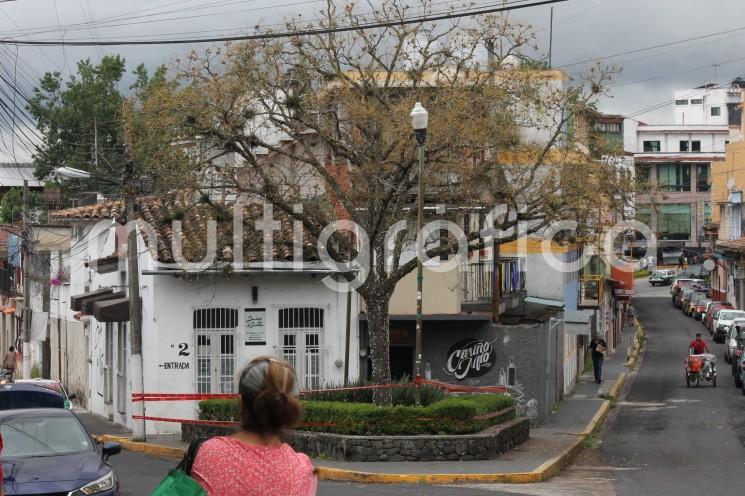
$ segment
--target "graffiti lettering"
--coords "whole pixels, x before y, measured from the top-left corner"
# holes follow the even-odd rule
[[[496,359],[496,355],[492,344],[486,341],[473,339],[468,339],[459,342],[452,346],[448,352],[446,367],[447,373],[453,375],[456,379],[461,380],[470,377],[477,377],[486,374],[491,369],[494,364]]]

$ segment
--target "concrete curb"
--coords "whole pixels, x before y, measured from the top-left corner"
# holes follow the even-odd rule
[[[150,455],[174,458],[181,458],[184,454],[184,449],[180,448],[164,446],[150,443],[134,441],[130,438],[107,435],[94,436],[97,442],[119,442],[123,449],[142,453]]]
[[[376,484],[448,484],[471,483],[503,483],[522,484],[543,482],[559,474],[581,450],[584,442],[604,421],[611,408],[611,400],[605,400],[583,432],[576,434],[576,439],[558,455],[550,459],[532,471],[527,472],[466,474],[462,473],[442,474],[394,474],[376,473],[317,466],[316,471],[319,480]],[[183,449],[133,441],[129,438],[105,435],[95,437],[98,442],[109,441],[120,442],[124,449],[152,455],[179,458],[185,453]],[[625,383],[628,373],[622,371],[607,395],[615,399]],[[626,367],[633,367],[640,349],[638,340],[636,340],[632,358],[626,363]],[[637,320],[637,331],[645,332]]]

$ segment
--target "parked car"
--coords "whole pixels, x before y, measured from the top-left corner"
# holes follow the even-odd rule
[[[669,285],[673,282],[676,272],[670,269],[663,269],[651,273],[648,279],[649,283],[653,286],[660,285]]]
[[[108,463],[108,458],[121,452],[120,443],[104,443],[100,454],[94,441],[75,414],[68,410],[59,408],[4,411],[0,413],[0,430],[4,445],[0,459],[2,466],[4,490],[6,495],[57,494],[80,496],[88,495],[105,496],[119,496],[119,484],[113,469]]]
[[[705,314],[707,305],[712,301],[709,298],[705,297],[698,301],[696,306],[694,310],[694,316],[695,320],[702,321]]]
[[[702,320],[706,311],[706,305],[711,301],[708,297],[704,296],[703,298],[699,298],[696,302],[696,306],[693,308],[692,317],[697,320]]]
[[[739,319],[739,318],[734,321],[726,338],[724,344],[724,358],[726,363],[730,363],[734,356],[735,350],[737,347],[738,340],[741,332],[745,332],[745,319]]]
[[[37,385],[25,383],[9,383],[0,385],[0,410],[11,410],[35,408],[64,408],[65,406],[63,395],[59,393]]]
[[[694,284],[697,285],[701,285],[705,283],[702,279],[684,278],[677,278],[673,283],[671,287],[671,293],[673,304],[674,306],[679,307],[680,302],[678,298],[677,298],[682,290],[687,289],[693,288]]]
[[[704,322],[704,325],[711,335],[713,332],[713,323],[718,313],[722,309],[733,309],[734,307],[728,303],[719,302],[715,302],[709,306]]]
[[[68,409],[72,409],[72,400],[76,399],[76,394],[69,395],[62,384],[59,380],[35,378],[37,379],[21,379],[13,381],[17,384],[31,384],[60,393],[64,399],[64,408]]]
[[[691,303],[695,302],[694,298],[706,297],[708,293],[708,290],[704,288],[697,288],[683,290],[681,294],[681,300],[680,307],[684,314],[690,316],[691,314]]]
[[[694,292],[691,297],[688,304],[687,308],[685,310],[685,314],[690,317],[694,317],[695,312],[700,300],[701,301],[706,300],[706,294],[698,292]]]
[[[743,349],[745,349],[745,333],[741,331],[738,341],[738,345],[731,363],[732,367],[732,372],[734,379],[735,388],[741,388],[743,385],[743,364],[743,360],[745,360],[745,353],[743,353]]]
[[[687,288],[680,291],[678,299],[676,306],[684,312],[692,294],[694,293],[694,290],[690,288]]]
[[[713,326],[714,327],[713,340],[717,343],[723,343],[735,319],[740,318],[745,318],[745,311],[739,310],[722,309],[719,312]]]

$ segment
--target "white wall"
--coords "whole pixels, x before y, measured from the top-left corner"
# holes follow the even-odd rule
[[[346,295],[329,290],[322,282],[322,276],[303,273],[253,273],[249,275],[200,275],[188,279],[169,275],[142,275],[139,282],[142,301],[144,377],[146,393],[196,392],[195,333],[193,327],[193,311],[202,308],[234,308],[239,310],[238,326],[236,330],[236,373],[250,360],[260,355],[281,355],[278,327],[278,311],[281,306],[312,306],[324,309],[324,327],[321,345],[322,366],[321,377],[325,384],[343,383],[346,327]],[[70,307],[70,297],[102,287],[111,287],[116,291],[127,287],[126,273],[118,271],[101,275],[85,267],[84,262],[113,254],[115,239],[111,222],[102,222],[90,228],[87,238],[73,243],[71,252],[62,254],[63,265],[70,266],[70,282],[52,291],[51,311],[54,356],[57,352],[57,322],[61,321],[63,360],[70,362],[62,367],[63,380],[69,381],[75,393],[85,398],[84,403],[89,410],[132,428],[131,394],[143,389],[131,381],[132,363],[128,329],[113,323],[112,388],[112,403],[105,402],[103,387],[105,375],[106,324],[98,322],[91,316],[77,322]],[[243,338],[245,308],[266,308],[266,346],[245,345]],[[196,418],[197,403],[193,401],[177,402],[153,402],[146,405],[146,415],[173,418]],[[351,317],[349,378],[356,379],[359,372],[358,299],[355,295],[352,300]],[[119,367],[116,347],[118,332],[126,332],[126,385],[124,409],[119,411],[116,371]],[[147,422],[148,433],[179,432],[181,424],[166,422]],[[155,268],[155,264],[139,238],[140,267],[143,272]],[[56,252],[52,256],[51,273],[57,273],[58,259]],[[252,286],[258,287],[258,301],[252,302]],[[53,358],[53,374],[59,374],[59,363]],[[163,366],[172,362],[180,363],[178,367]],[[178,356],[181,349],[189,355]]]
[[[236,343],[236,374],[249,360],[262,355],[282,356],[279,328],[278,313],[280,307],[311,306],[324,309],[324,327],[321,348],[323,380],[328,384],[343,383],[346,322],[346,295],[329,290],[321,281],[321,275],[314,277],[309,274],[269,274],[203,276],[192,280],[170,276],[144,276],[153,287],[153,298],[143,304],[143,345],[144,351],[146,392],[196,392],[195,333],[193,327],[193,313],[195,309],[223,307],[239,309]],[[260,346],[243,344],[245,308],[266,308],[266,346]],[[197,411],[197,402],[180,402],[152,403],[147,405],[147,414],[153,416],[195,418]],[[358,375],[359,340],[357,321],[357,297],[352,298],[349,377],[353,379]],[[169,432],[180,430],[180,424],[148,422],[148,432]],[[184,362],[183,368],[163,368],[165,362]],[[252,286],[258,287],[258,302],[252,302]],[[178,355],[184,347],[183,343],[187,346],[188,357]]]
[[[691,141],[696,140],[701,142],[701,153],[725,153],[725,143],[729,138],[728,130],[721,129],[721,132],[707,132],[693,127],[688,131],[681,129],[670,130],[662,127],[650,126],[639,126],[637,136],[637,147],[638,153],[644,153],[643,141],[660,141],[660,152],[665,153],[680,153],[680,141]]]
[[[682,105],[673,102],[674,116],[674,123],[682,125],[728,125],[728,114],[727,103],[741,103],[742,99],[740,91],[732,91],[728,88],[718,88],[716,89],[683,89],[674,91],[674,101],[687,100],[688,104]],[[711,107],[720,107],[720,116],[711,116]],[[702,100],[702,104],[692,104],[690,100]]]

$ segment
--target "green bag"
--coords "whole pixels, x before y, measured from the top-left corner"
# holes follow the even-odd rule
[[[154,491],[151,496],[206,496],[206,492],[196,481],[179,469],[172,469],[166,477],[165,477]]]
[[[193,441],[189,446],[183,458],[176,468],[170,470],[168,474],[160,483],[150,496],[206,496],[206,492],[203,487],[190,477],[192,467],[200,446],[208,439],[204,438],[200,438]]]

